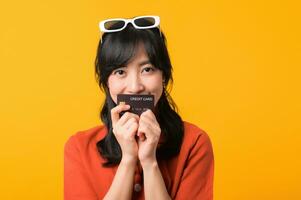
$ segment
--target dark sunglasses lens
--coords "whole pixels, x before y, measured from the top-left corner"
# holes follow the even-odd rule
[[[139,18],[134,20],[134,22],[137,26],[141,27],[145,27],[152,26],[155,24],[155,19],[152,17],[145,17],[143,18]]]
[[[124,21],[119,20],[115,20],[113,21],[109,21],[104,24],[105,28],[108,30],[116,30],[121,28],[124,27],[125,23]]]

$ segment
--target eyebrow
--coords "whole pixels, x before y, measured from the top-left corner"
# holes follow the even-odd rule
[[[141,62],[137,65],[142,66],[147,64],[151,64],[151,62],[149,60],[145,60]]]
[[[139,68],[140,67],[144,65],[149,64],[154,65],[149,61],[151,60],[144,60],[139,63],[138,64]],[[128,64],[124,65],[126,66],[120,66],[120,68],[127,67]]]

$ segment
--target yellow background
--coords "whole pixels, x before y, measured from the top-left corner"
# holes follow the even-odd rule
[[[175,83],[173,87],[172,94],[184,119],[195,123],[209,134],[213,144],[215,156],[215,169],[214,192],[215,200],[232,200],[301,199],[300,186],[301,150],[300,59],[301,54],[300,7],[296,1],[231,1],[143,1],[49,0],[45,1],[33,0],[21,1],[2,1],[0,8],[0,82],[1,95],[0,166],[0,199],[35,199],[44,200],[63,199],[63,146],[67,139],[78,130],[83,130],[99,125],[98,114],[103,98],[94,78],[94,61],[99,37],[98,22],[103,19],[114,17],[130,17],[138,15],[155,14],[161,16],[161,26],[166,35],[173,66]]]

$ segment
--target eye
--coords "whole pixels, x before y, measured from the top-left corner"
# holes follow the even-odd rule
[[[121,69],[116,69],[118,70],[113,71],[113,74],[119,76],[123,76],[125,73],[125,71]]]
[[[153,67],[145,67],[145,69],[144,67],[142,71],[146,71],[144,72],[149,73],[155,71],[155,68]]]

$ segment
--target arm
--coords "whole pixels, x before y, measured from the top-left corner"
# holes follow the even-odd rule
[[[135,171],[136,161],[122,159],[122,160],[119,165],[116,173],[111,186],[109,190],[104,198],[104,200],[110,200],[117,199],[115,200],[127,199],[131,199],[132,197],[133,186],[134,180],[134,175]]]
[[[98,200],[97,195],[93,188],[91,183],[85,170],[81,159],[79,156],[79,151],[76,139],[73,135],[65,144],[64,155],[64,200],[80,200],[84,199],[89,200]]]
[[[214,159],[212,147],[211,142],[207,134],[204,131],[197,139],[192,149],[191,150],[190,155],[188,159],[182,176],[180,182],[178,189],[176,192],[174,199],[178,200],[185,199],[188,197],[191,199],[213,200],[213,186],[214,164]]]
[[[137,159],[137,154],[138,148],[135,139],[135,133],[138,127],[137,120],[138,116],[128,113],[123,115],[123,117],[119,122],[119,113],[126,108],[126,105],[117,107],[114,111],[113,109],[114,123],[116,132],[114,133],[118,141],[122,148],[122,159],[114,178],[111,186],[104,199],[131,199],[133,189],[134,175]],[[96,192],[97,188],[93,188],[93,186],[85,168],[82,160],[80,156],[80,151],[77,139],[76,137],[72,136],[65,145],[64,160],[64,194],[65,200],[97,200],[98,198]]]
[[[157,162],[152,162],[154,163],[144,164],[142,166],[144,175],[145,199],[149,200],[153,199],[160,200],[167,200],[171,199],[166,189],[166,187],[161,173]]]
[[[79,151],[77,145],[76,139],[73,135],[65,144],[64,163],[64,200],[98,200],[97,194],[93,189],[92,185],[85,170],[81,160],[79,156]],[[104,199],[109,200],[117,199],[121,200],[121,196],[124,200],[131,199],[133,188],[134,176],[136,161],[134,160],[123,158],[118,168],[114,178],[111,186]]]
[[[106,195],[104,199],[107,200],[121,200],[119,199],[130,200],[132,197],[133,188],[134,180],[134,175],[137,162],[137,157],[138,147],[135,138],[135,134],[137,130],[138,126],[137,121],[139,117],[131,113],[127,112],[120,118],[119,117],[120,112],[129,108],[127,105],[120,104],[112,109],[111,112],[113,132],[117,140],[121,147],[122,153],[122,158],[109,190]]]
[[[166,200],[171,199],[168,193],[161,173],[157,163],[156,154],[156,150],[159,139],[161,134],[161,130],[155,116],[151,110],[149,110],[142,113],[140,117],[139,122],[138,134],[139,138],[138,142],[139,148],[138,156],[142,166],[143,170],[144,177],[145,199],[150,200],[156,199],[157,200]]]

